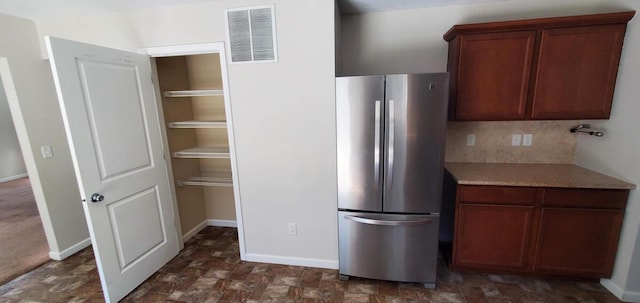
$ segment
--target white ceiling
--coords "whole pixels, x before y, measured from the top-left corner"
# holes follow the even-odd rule
[[[216,0],[0,0],[0,13],[11,15],[34,20],[55,15],[68,15],[78,13],[104,13],[167,6],[214,1]]]
[[[507,0],[338,0],[340,8],[342,14],[353,14],[374,12],[396,10],[441,6],[463,4],[468,4],[486,2],[505,1]]]
[[[0,13],[11,15],[34,20],[57,15],[68,15],[78,13],[101,13],[114,12],[138,9],[187,4],[200,2],[219,1],[217,0],[0,0]],[[497,1],[505,1],[503,0],[338,0],[342,14],[348,14],[373,12],[427,7]],[[331,1],[329,0],[314,0],[317,1]],[[295,0],[298,1],[311,1],[309,0]]]

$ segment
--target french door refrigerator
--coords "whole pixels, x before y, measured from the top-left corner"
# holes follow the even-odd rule
[[[444,73],[428,74],[406,74],[342,77],[336,77],[336,97],[338,180],[339,270],[342,279],[354,276],[375,279],[423,283],[428,287],[435,287],[438,245],[439,216],[441,201],[447,108],[448,74]]]

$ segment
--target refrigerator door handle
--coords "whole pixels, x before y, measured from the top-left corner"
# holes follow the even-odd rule
[[[346,219],[365,224],[375,225],[394,226],[403,226],[420,225],[429,224],[434,220],[430,219],[406,220],[402,220],[398,221],[394,220],[385,220],[373,219],[362,217],[349,215],[344,217]]]
[[[377,191],[379,186],[380,172],[380,138],[381,124],[380,126],[381,118],[381,105],[380,100],[375,100],[375,114],[374,137],[375,135],[374,144],[374,183],[375,183],[374,187]]]
[[[394,157],[394,144],[395,122],[395,113],[394,100],[389,100],[388,109],[389,120],[388,137],[388,148],[387,152],[388,156],[388,169],[386,175],[387,186],[386,184],[387,189],[391,189],[393,184],[393,179]]]

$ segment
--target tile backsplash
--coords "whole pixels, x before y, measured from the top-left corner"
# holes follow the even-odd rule
[[[577,139],[577,134],[568,132],[570,128],[579,124],[579,121],[561,121],[509,121],[487,122],[448,122],[445,161],[450,162],[506,163],[551,163],[568,164],[573,163]],[[512,146],[512,134],[533,134],[532,146]],[[475,146],[467,146],[467,137],[471,134],[475,135]]]

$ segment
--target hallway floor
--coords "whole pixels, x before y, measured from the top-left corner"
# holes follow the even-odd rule
[[[0,285],[17,277],[37,267],[49,260],[49,249],[41,220],[37,208],[29,178],[23,178],[0,183]]]
[[[247,262],[239,261],[237,231],[233,228],[208,227],[187,242],[180,254],[125,298],[123,302],[325,302],[384,302],[388,303],[415,302],[562,302],[597,303],[620,302],[596,281],[559,278],[547,278],[506,275],[496,275],[449,271],[441,261],[438,271],[438,286],[436,290],[424,289],[420,284],[391,282],[354,278],[348,281],[340,281],[336,270]],[[61,262],[51,261],[28,273],[0,287],[0,302],[104,302],[92,250],[88,248]]]

